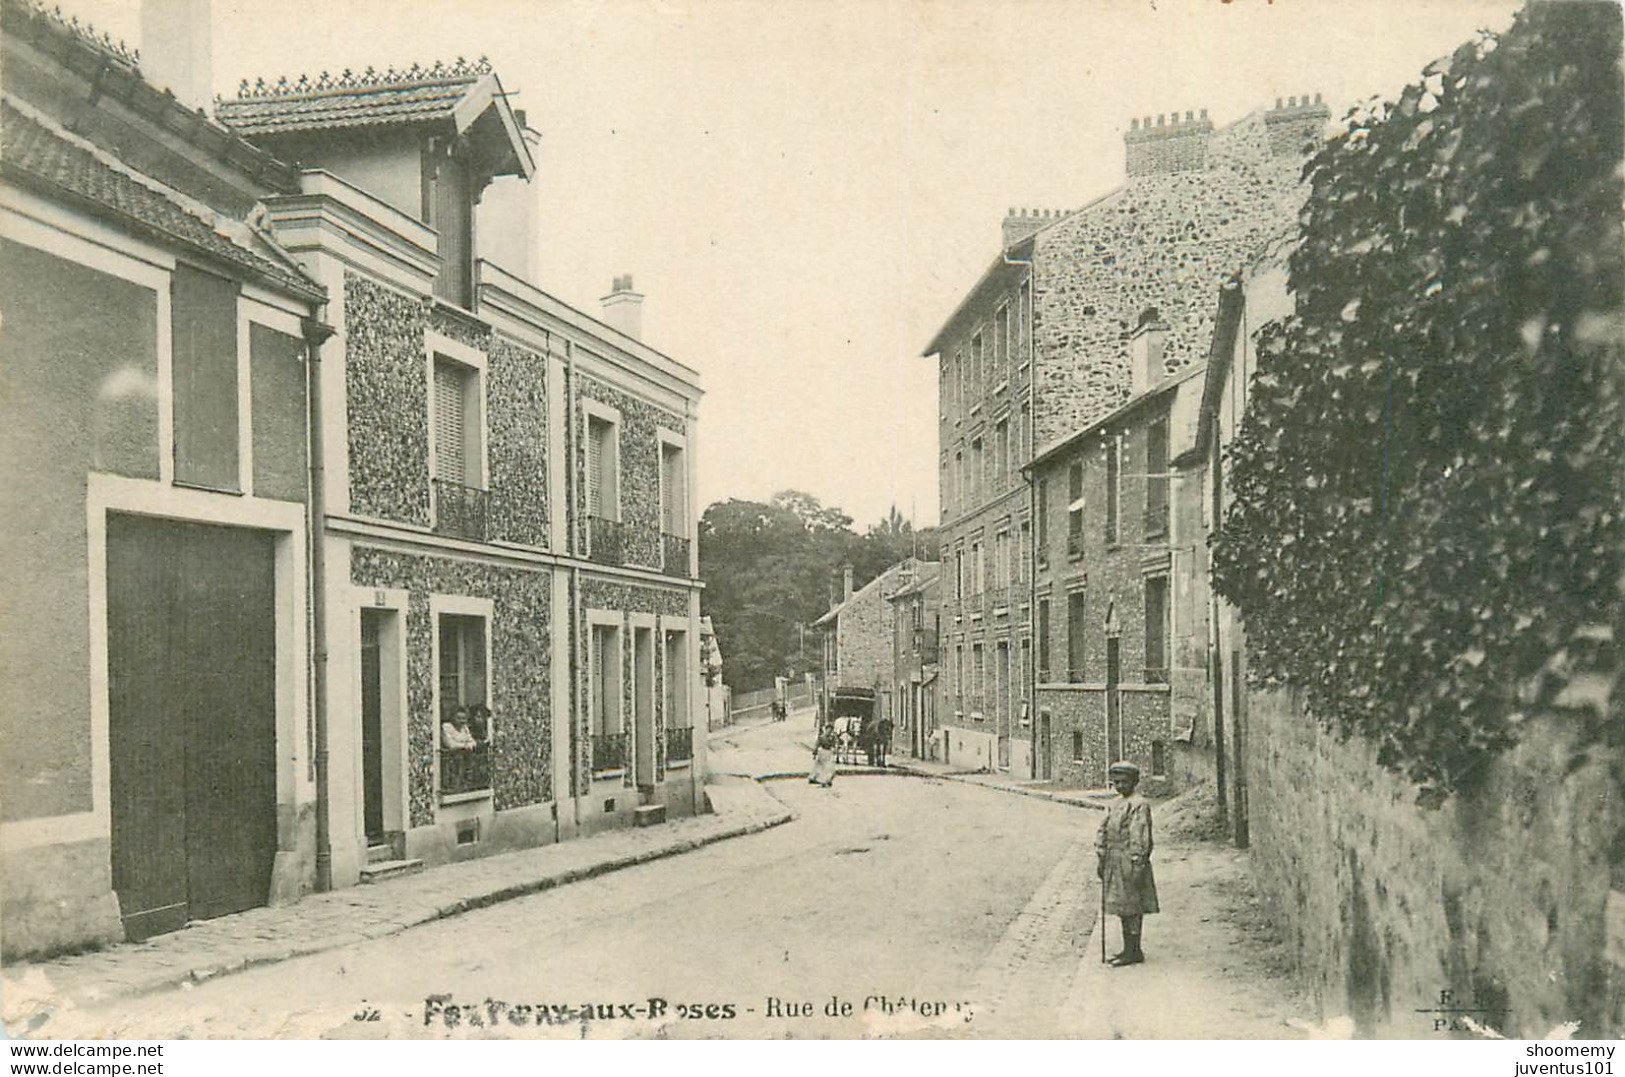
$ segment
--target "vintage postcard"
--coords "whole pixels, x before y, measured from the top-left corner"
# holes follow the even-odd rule
[[[750,0],[344,0],[0,0],[0,370],[4,380],[0,971],[11,1066],[28,1044],[203,1040],[1307,1040],[1532,1041],[1519,1070],[1605,1073],[1625,1018],[1625,806],[1617,684],[1622,522],[1621,10],[1611,3],[1492,0],[841,0],[813,5]]]

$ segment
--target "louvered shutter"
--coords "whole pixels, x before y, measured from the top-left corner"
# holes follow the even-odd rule
[[[466,483],[463,379],[456,367],[446,361],[437,361],[435,368],[435,390],[434,411],[436,446],[435,478],[460,483]]]
[[[603,438],[604,424],[596,420],[589,419],[588,426],[586,471],[587,475],[588,515],[596,517],[603,517],[602,504],[603,497],[601,472],[603,453]]]

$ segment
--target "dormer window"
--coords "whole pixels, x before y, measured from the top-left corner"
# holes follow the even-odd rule
[[[474,191],[468,166],[456,155],[436,152],[431,148],[425,163],[426,202],[425,211],[427,222],[438,234],[439,271],[433,286],[433,295],[465,309],[473,308],[474,254]]]

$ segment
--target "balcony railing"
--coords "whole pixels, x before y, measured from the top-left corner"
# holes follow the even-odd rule
[[[622,770],[626,768],[630,753],[630,737],[628,733],[595,734],[591,738],[592,757],[591,768],[594,775]]]
[[[435,532],[478,541],[487,539],[488,491],[448,480],[434,479],[432,485],[435,501]]]
[[[686,577],[690,575],[690,558],[691,540],[685,537],[662,532],[662,544],[663,566],[665,574]]]
[[[669,763],[693,760],[693,731],[691,727],[666,727],[665,734],[666,757]]]
[[[1165,685],[1169,683],[1169,670],[1164,666],[1149,667],[1144,670],[1144,683],[1150,685]]]
[[[620,521],[597,516],[589,516],[589,558],[598,563],[618,565],[625,563],[627,530],[625,525]]]
[[[1084,536],[1080,531],[1068,534],[1067,549],[1067,555],[1070,560],[1076,560],[1082,557],[1084,552]]]
[[[442,795],[454,795],[491,789],[491,764],[489,743],[483,743],[472,749],[443,749],[440,756],[440,787]]]

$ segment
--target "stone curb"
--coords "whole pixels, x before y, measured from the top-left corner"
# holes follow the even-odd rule
[[[398,920],[354,930],[298,941],[276,949],[233,953],[219,956],[204,964],[188,968],[183,957],[158,975],[125,979],[114,976],[100,982],[96,992],[66,992],[77,1004],[96,1003],[203,982],[242,971],[400,933],[419,926],[624,869],[686,853],[722,841],[759,833],[791,821],[796,814],[763,791],[779,807],[750,821],[698,837],[684,838],[672,843],[500,887],[439,905],[432,897]],[[8,968],[8,972],[25,967],[26,963]]]
[[[977,781],[964,774],[940,774],[899,763],[894,769],[898,772],[912,777],[931,778],[971,785],[997,792],[1009,793],[1043,799],[1070,807],[1102,812],[1106,810],[1104,805],[1057,795],[1046,791]]]

